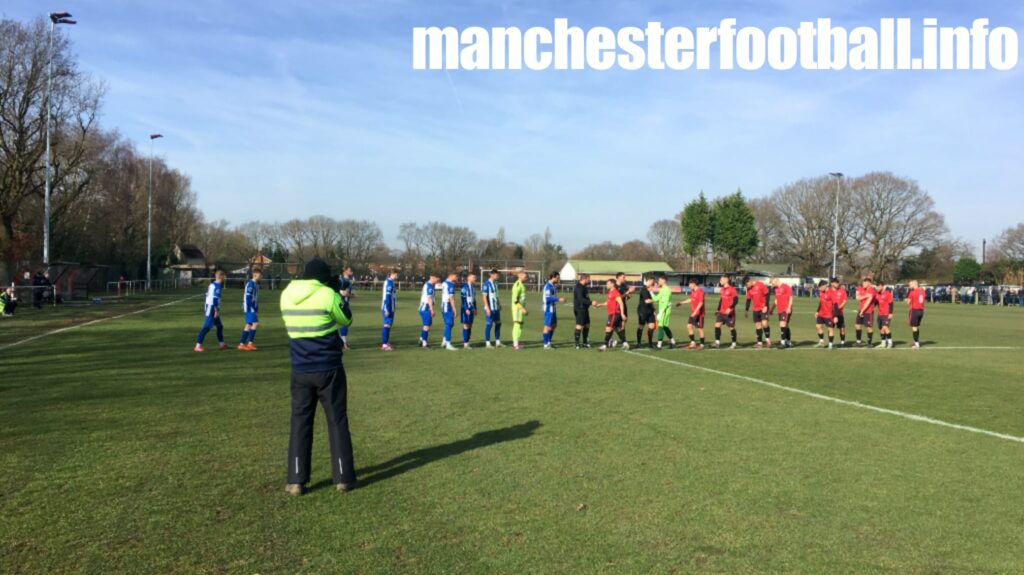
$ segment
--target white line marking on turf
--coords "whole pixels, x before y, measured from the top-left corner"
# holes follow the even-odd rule
[[[85,327],[107,321],[120,319],[150,311],[175,304],[204,295],[205,294],[195,294],[181,299],[134,311],[115,316],[100,318],[83,323],[62,328],[40,334],[21,340],[0,346],[0,351],[24,344],[49,336]]]
[[[938,351],[961,350],[1019,350],[1023,348],[1008,346],[924,346],[920,348],[913,348],[907,345],[891,348],[878,350],[880,354],[890,351]],[[852,344],[848,344],[842,347],[836,346],[830,350],[816,347],[814,343],[806,343],[795,347],[786,349],[785,352],[798,351],[815,351],[823,353],[830,351],[877,351],[874,346],[864,346],[858,347]],[[759,349],[752,347],[740,347],[736,349],[730,349],[727,342],[719,350],[707,345],[704,351],[719,352],[751,352],[760,351],[769,352],[779,348],[774,343],[772,348]],[[678,349],[685,349],[685,343]]]
[[[636,357],[668,363],[714,374],[737,379],[813,398],[912,420],[963,431],[980,434],[1020,443],[1024,443],[1024,437],[1015,436],[960,424],[952,423],[924,416],[833,397],[797,388],[790,387],[751,377],[661,357],[633,352],[627,352]]]

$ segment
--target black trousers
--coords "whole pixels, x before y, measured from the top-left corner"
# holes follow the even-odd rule
[[[309,482],[314,418],[318,401],[322,405],[327,419],[333,477],[334,483],[352,483],[356,481],[352,447],[347,414],[347,384],[344,369],[341,365],[337,369],[313,373],[292,373],[291,380],[292,407],[290,440],[288,452],[287,484],[305,484]]]

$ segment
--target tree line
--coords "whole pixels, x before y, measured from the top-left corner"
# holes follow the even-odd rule
[[[0,279],[8,280],[16,269],[41,259],[44,214],[46,110],[49,103],[52,147],[51,236],[51,261],[118,262],[136,272],[144,267],[146,254],[149,160],[127,138],[99,124],[106,86],[80,69],[65,35],[54,34],[52,52],[48,52],[48,23],[44,18],[26,23],[0,19],[0,266]],[[166,260],[173,244],[188,241],[204,226],[188,176],[155,158],[153,162],[154,197],[153,214],[154,252],[157,261]],[[47,54],[52,54],[52,88],[47,97]]]

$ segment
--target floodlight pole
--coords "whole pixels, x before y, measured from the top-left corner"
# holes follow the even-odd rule
[[[152,238],[152,210],[153,188],[153,141],[163,137],[161,134],[150,134],[149,177],[148,206],[147,255],[146,291],[150,291],[151,287],[151,260]]]
[[[52,52],[53,38],[57,24],[73,24],[77,22],[70,19],[71,14],[66,12],[53,12],[48,15],[51,22],[48,41],[47,54],[47,84],[45,100],[46,109],[45,170],[44,214],[43,231],[43,263],[46,269],[49,270],[50,258],[51,182],[52,176],[51,141],[51,104],[52,82]]]
[[[837,278],[837,266],[838,244],[839,225],[838,222],[839,202],[841,181],[843,177],[843,173],[839,172],[833,172],[829,175],[836,178],[836,192],[835,197],[834,220],[833,258],[831,278]]]

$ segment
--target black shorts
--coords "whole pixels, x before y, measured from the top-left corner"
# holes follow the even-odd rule
[[[577,325],[590,325],[590,313],[589,308],[584,308],[582,309],[578,309],[574,311],[575,319]]]
[[[827,318],[819,316],[816,316],[816,324],[818,325],[833,326],[832,318]]]
[[[837,314],[836,317],[837,320],[835,324],[835,327],[843,329],[844,327],[845,329],[845,318],[844,314]]]
[[[784,322],[788,323],[791,319],[791,313],[783,312],[779,312],[778,315],[778,319],[780,322]]]
[[[655,323],[656,319],[655,315],[653,311],[649,313],[645,312],[643,313],[638,313],[638,319],[641,325],[645,325]]]
[[[606,326],[611,328],[613,332],[623,328],[623,320],[621,315],[616,314],[614,315],[608,315]]]
[[[910,325],[913,327],[919,327],[922,321],[924,313],[924,309],[915,309],[911,310],[910,317]]]
[[[730,328],[735,327],[735,312],[727,315],[722,313],[716,313],[716,323],[720,323],[729,326]]]
[[[878,325],[879,329],[890,326],[891,320],[888,315],[878,315]]]
[[[759,323],[763,321],[767,321],[771,317],[767,312],[757,311],[753,311],[753,320],[755,323]]]
[[[871,326],[873,322],[873,313],[871,312],[862,314],[858,314],[857,319],[857,324],[864,326]]]
[[[705,313],[701,313],[697,315],[692,315],[688,316],[688,324],[703,330],[705,318]]]

